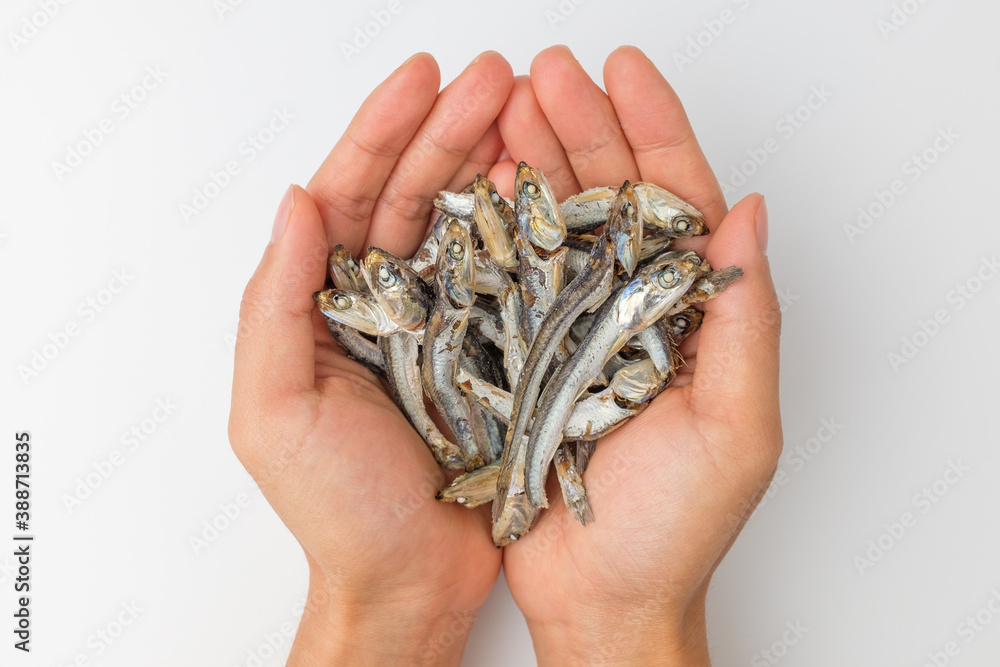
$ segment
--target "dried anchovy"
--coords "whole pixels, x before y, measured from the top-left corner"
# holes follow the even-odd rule
[[[513,199],[502,198],[493,182],[480,175],[460,193],[441,192],[434,203],[440,212],[415,255],[407,261],[371,246],[361,262],[342,246],[335,247],[328,262],[333,288],[314,295],[332,333],[351,357],[386,375],[397,402],[440,465],[466,471],[438,493],[439,500],[474,507],[492,502],[493,540],[499,547],[524,537],[547,504],[543,486],[550,466],[554,466],[565,505],[584,526],[595,518],[583,479],[600,437],[625,424],[668,386],[683,363],[677,346],[701,326],[704,314],[692,306],[717,296],[743,275],[737,266],[714,271],[695,252],[670,250],[672,240],[707,234],[704,217],[690,205],[658,185],[645,182],[594,188],[557,202],[543,173],[522,162],[517,166]],[[451,436],[440,431],[428,412],[426,398],[436,407]]]

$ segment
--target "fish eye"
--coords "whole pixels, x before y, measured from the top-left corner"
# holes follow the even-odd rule
[[[339,310],[345,310],[351,307],[351,300],[349,296],[341,294],[334,297],[333,301],[333,305]]]
[[[379,283],[386,287],[393,285],[396,281],[395,278],[384,264],[380,266],[378,273],[378,279]]]
[[[659,273],[657,280],[660,285],[665,288],[669,288],[677,284],[680,279],[678,273],[672,269],[667,269]]]
[[[449,256],[455,260],[461,260],[465,255],[465,249],[462,243],[458,241],[454,241],[449,245],[448,252]]]
[[[633,206],[631,202],[625,202],[621,209],[622,214],[627,217],[631,217],[633,213]]]
[[[495,205],[498,205],[500,202],[500,197],[497,191],[493,190],[490,194],[490,198],[491,202]]]
[[[525,181],[522,187],[522,192],[527,196],[531,198],[537,198],[539,195],[539,189],[537,184],[531,181]]]
[[[679,329],[683,331],[687,329],[690,325],[690,320],[687,316],[679,315],[674,320],[674,325]]]
[[[682,216],[675,219],[674,226],[677,231],[686,231],[690,229],[690,221],[685,217]]]
[[[359,271],[359,267],[356,261],[352,258],[348,258],[346,263],[350,271],[356,275]]]

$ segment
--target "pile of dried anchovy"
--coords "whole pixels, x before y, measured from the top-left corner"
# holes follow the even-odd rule
[[[595,519],[581,478],[597,440],[640,412],[674,377],[681,360],[675,348],[701,324],[702,312],[691,306],[715,296],[743,274],[736,266],[714,272],[694,251],[669,250],[672,239],[707,234],[703,216],[691,206],[660,187],[644,182],[592,189],[557,203],[543,174],[522,162],[517,170],[513,203],[500,196],[492,182],[481,176],[462,193],[442,192],[434,204],[442,213],[414,258],[404,260],[371,246],[361,265],[340,245],[329,259],[333,288],[314,295],[334,335],[351,356],[385,373],[401,408],[441,465],[466,471],[438,495],[441,500],[471,507],[493,501],[493,539],[499,547],[525,536],[547,503],[544,484],[553,461],[566,506],[584,524]],[[446,437],[428,414],[424,396],[429,398],[453,437]]]

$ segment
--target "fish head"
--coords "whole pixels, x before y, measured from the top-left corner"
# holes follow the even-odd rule
[[[616,257],[628,276],[632,275],[638,263],[641,251],[643,231],[642,221],[640,216],[639,199],[635,189],[629,182],[625,181],[613,200],[610,207],[608,221],[606,227],[609,239],[615,248]]]
[[[448,224],[443,234],[438,254],[436,268],[436,277],[441,294],[448,299],[453,308],[471,308],[475,299],[474,289],[475,277],[474,247],[469,229],[453,218]]]
[[[517,493],[508,496],[503,508],[492,527],[492,534],[495,545],[499,547],[506,546],[518,540],[528,533],[540,514],[540,510],[532,505],[524,493]]]
[[[684,238],[703,235],[709,233],[704,217],[697,209],[664,188],[648,183],[636,183],[641,209],[641,217],[645,225],[665,232],[676,238]]]
[[[499,195],[492,181],[479,174],[473,185],[474,207],[474,219],[480,235],[492,258],[503,268],[513,268],[517,266],[517,256],[510,233],[514,219],[513,211],[506,201]]]
[[[495,184],[488,178],[478,174],[476,179],[472,185],[472,191],[477,199],[481,200],[484,204],[488,202],[489,206],[494,209],[503,222],[504,227],[509,227],[513,224],[514,218],[513,211],[506,199],[501,196],[497,190]]]
[[[660,374],[652,360],[647,357],[626,366],[616,372],[612,378],[610,385],[615,397],[636,404],[644,404],[654,397],[665,378]]]
[[[639,270],[635,277],[622,289],[617,298],[615,317],[621,327],[628,332],[637,332],[649,326],[667,312],[703,273],[701,258],[693,251],[670,251],[657,256],[646,266]]]
[[[671,316],[668,323],[671,339],[677,345],[696,331],[700,326],[704,317],[704,313],[696,308],[690,307],[682,311]]]
[[[336,287],[343,290],[363,291],[365,283],[361,273],[361,267],[351,252],[342,245],[338,244],[334,249],[329,259],[329,270],[331,279]]]
[[[392,254],[371,245],[364,260],[363,275],[372,293],[387,317],[398,326],[409,331],[417,331],[423,328],[426,322],[429,300],[425,284],[419,276],[406,262]]]
[[[515,216],[518,227],[529,239],[535,245],[549,251],[553,251],[561,245],[567,233],[566,224],[557,201],[546,178],[542,172],[529,166],[524,161],[518,165],[515,181]]]
[[[384,335],[395,328],[390,322],[374,298],[367,294],[349,290],[341,290],[337,288],[316,292],[313,296],[323,314],[331,319],[370,335]]]

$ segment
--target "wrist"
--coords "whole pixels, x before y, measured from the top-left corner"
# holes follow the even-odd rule
[[[391,600],[372,598],[362,591],[347,594],[330,586],[325,577],[311,573],[308,596],[287,664],[291,667],[311,667],[323,665],[383,665],[387,664],[458,665],[478,610],[450,610],[444,607],[441,600],[417,597]]]
[[[597,602],[575,607],[567,604],[566,615],[556,619],[527,619],[539,666],[558,665],[654,665],[693,667],[710,667],[705,616],[704,595],[700,595],[683,613],[670,612],[649,601],[622,608]]]

